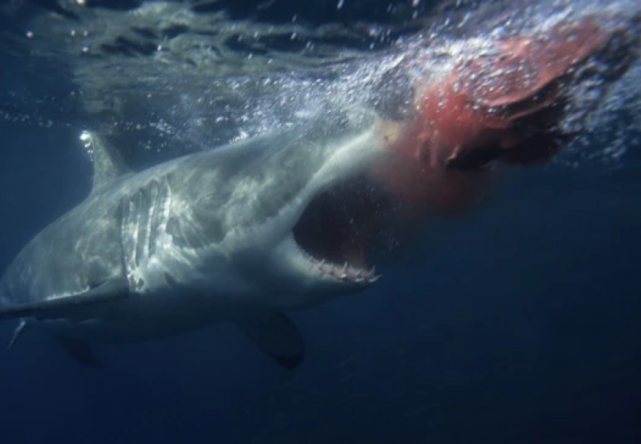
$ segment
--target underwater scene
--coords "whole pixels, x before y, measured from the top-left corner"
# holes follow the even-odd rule
[[[641,2],[626,0],[0,0],[0,442],[7,443],[423,444],[639,444],[641,435]]]

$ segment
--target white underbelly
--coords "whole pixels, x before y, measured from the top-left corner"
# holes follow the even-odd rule
[[[194,295],[174,294],[161,296],[155,295],[137,295],[131,300],[116,302],[110,306],[98,307],[73,317],[42,321],[33,320],[27,323],[29,327],[42,328],[58,335],[67,336],[91,342],[120,343],[148,341],[204,328],[225,321],[240,317],[252,311],[251,304],[237,298],[211,297],[207,295]]]

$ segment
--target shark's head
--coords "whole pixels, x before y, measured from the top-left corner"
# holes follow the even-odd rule
[[[193,173],[174,177],[172,181],[180,181],[183,188],[189,190],[193,224],[198,226],[199,237],[208,237],[206,243],[215,246],[215,251],[224,255],[246,282],[253,282],[264,293],[273,294],[274,302],[290,307],[303,306],[335,296],[365,289],[378,280],[371,254],[385,234],[383,225],[388,217],[388,200],[369,178],[372,166],[389,156],[388,147],[396,137],[398,127],[371,115],[359,113],[355,116],[335,115],[301,128],[214,150],[211,154],[194,158]]]

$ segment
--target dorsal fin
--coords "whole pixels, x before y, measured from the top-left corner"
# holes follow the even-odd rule
[[[80,138],[83,143],[85,148],[92,158],[94,167],[93,184],[92,192],[97,190],[110,183],[117,178],[130,172],[130,171],[117,151],[110,146],[103,138],[99,137],[96,133],[88,131],[83,131]]]

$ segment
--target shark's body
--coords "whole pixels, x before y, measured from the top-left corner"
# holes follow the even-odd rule
[[[83,362],[93,362],[88,342],[132,342],[159,338],[226,321],[234,321],[280,363],[291,368],[301,361],[304,347],[293,325],[280,313],[314,305],[337,296],[361,290],[375,279],[374,273],[358,266],[326,263],[302,250],[294,238],[293,229],[312,200],[333,185],[362,172],[385,152],[386,136],[373,116],[360,116],[354,120],[333,125],[314,125],[184,157],[135,173],[125,172],[115,154],[94,135],[89,139],[95,154],[94,188],[88,198],[43,230],[15,258],[0,283],[0,319],[21,318],[20,327],[44,327],[63,341],[65,348]]]

